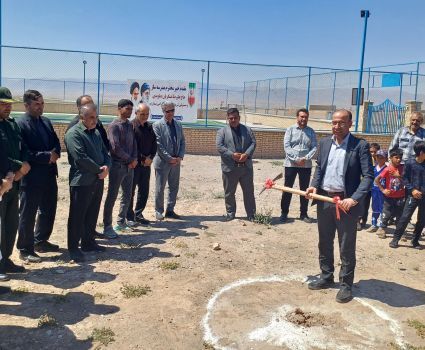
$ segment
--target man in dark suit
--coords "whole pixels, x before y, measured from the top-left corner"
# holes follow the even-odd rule
[[[165,217],[177,219],[181,219],[179,215],[175,213],[174,209],[176,202],[179,188],[180,174],[180,166],[185,154],[185,139],[182,126],[180,122],[174,119],[175,111],[175,104],[169,101],[165,101],[162,106],[164,117],[153,124],[153,128],[157,142],[157,152],[154,158],[153,163],[156,178],[155,193],[155,215],[157,220],[164,220],[164,192],[167,181],[169,186],[169,192]]]
[[[76,103],[78,111],[79,112],[69,124],[66,130],[66,132],[75,125],[79,123],[80,119],[81,119],[80,110],[82,106],[90,104],[94,104],[92,97],[89,95],[82,95],[77,98]],[[99,132],[100,135],[107,150],[110,151],[110,143],[107,136],[107,133],[102,123],[99,118],[100,117],[97,117],[97,121],[96,128]]]
[[[49,119],[43,116],[44,104],[43,96],[37,90],[27,90],[23,97],[26,113],[17,121],[21,131],[22,137],[28,148],[28,160],[31,166],[31,171],[21,180],[20,205],[20,215],[17,247],[20,251],[20,259],[27,262],[41,262],[40,258],[35,251],[42,252],[55,252],[59,250],[59,246],[49,242],[53,227],[56,213],[58,188],[56,179],[58,175],[57,161],[60,156],[61,148],[59,140]]]
[[[230,108],[227,112],[227,119],[229,124],[217,132],[216,143],[217,149],[221,156],[222,178],[225,195],[226,217],[228,221],[235,219],[236,209],[236,205],[235,194],[238,183],[240,184],[243,192],[245,210],[249,220],[252,220],[256,211],[256,206],[254,194],[252,157],[256,147],[256,142],[255,137],[251,129],[240,123],[240,116],[237,108]]]
[[[334,281],[334,245],[335,231],[338,232],[341,266],[339,277],[340,283],[340,289],[336,297],[336,302],[345,303],[352,299],[352,287],[356,262],[355,250],[356,246],[357,220],[362,211],[362,203],[372,186],[374,174],[368,143],[364,139],[359,139],[350,134],[349,130],[352,124],[352,115],[350,111],[342,109],[334,113],[332,119],[332,130],[333,136],[321,139],[319,145],[319,153],[316,170],[311,185],[307,190],[307,196],[312,193],[316,193],[332,197],[340,197],[340,205],[347,213],[341,212],[340,221],[336,216],[335,204],[319,201],[317,211],[319,238],[319,260],[321,272],[320,279],[309,284],[309,289],[315,290],[328,288],[332,286]]]

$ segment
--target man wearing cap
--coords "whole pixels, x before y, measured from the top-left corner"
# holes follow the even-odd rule
[[[134,169],[137,164],[137,146],[133,127],[129,120],[133,109],[133,103],[127,99],[123,99],[118,102],[118,118],[114,119],[108,128],[108,136],[111,146],[111,153],[112,163],[109,175],[109,182],[107,196],[104,205],[103,217],[104,231],[104,235],[108,238],[117,238],[117,231],[123,232],[130,228],[126,221],[127,212],[130,204],[131,198]],[[114,228],[112,225],[112,211],[121,186],[122,194],[117,224]]]
[[[179,215],[175,213],[174,209],[179,188],[180,172],[180,165],[185,153],[185,139],[181,123],[174,119],[175,111],[175,104],[170,101],[165,101],[162,106],[164,117],[153,124],[153,127],[157,142],[157,152],[153,162],[156,177],[155,198],[155,215],[157,220],[164,220],[164,192],[167,181],[169,186],[169,191],[165,217],[177,219],[181,219]]]
[[[85,252],[100,252],[106,249],[95,242],[95,231],[103,193],[104,183],[104,179],[108,174],[110,166],[110,158],[106,148],[96,127],[97,118],[96,114],[96,106],[92,104],[87,104],[82,106],[80,111],[81,117],[81,121],[67,132],[65,136],[65,142],[68,154],[68,160],[71,166],[69,175],[70,195],[70,205],[68,223],[68,248],[71,260],[78,262],[84,261],[84,256],[79,247],[79,243],[81,239],[81,250]]]
[[[239,183],[242,189],[245,209],[248,219],[253,221],[256,210],[256,204],[254,195],[253,170],[252,157],[256,147],[256,140],[252,130],[244,125],[240,124],[240,115],[237,108],[230,108],[227,112],[228,125],[217,131],[216,142],[217,149],[221,156],[222,177],[225,196],[226,220],[230,221],[235,218],[236,210],[236,204],[235,193]]]
[[[34,252],[55,252],[59,250],[59,246],[49,242],[53,227],[56,213],[58,188],[56,179],[58,175],[57,161],[60,156],[61,148],[59,140],[49,119],[43,116],[44,104],[43,96],[37,90],[27,90],[23,97],[26,112],[17,122],[21,130],[23,140],[28,148],[28,160],[31,166],[31,171],[21,180],[20,205],[20,215],[17,247],[20,251],[20,259],[27,262],[41,262],[40,257]]]
[[[0,248],[2,256],[0,263],[5,272],[14,273],[24,272],[25,268],[14,264],[10,259],[15,242],[19,219],[19,209],[18,205],[19,199],[19,180],[29,172],[31,168],[28,162],[28,154],[25,142],[23,142],[21,132],[17,123],[10,115],[12,105],[15,101],[12,97],[10,90],[5,87],[0,87],[0,137],[9,161],[10,170],[15,173],[13,186],[2,198],[0,209],[1,232],[0,241]]]
[[[94,104],[92,97],[89,95],[82,95],[77,98],[76,103],[78,111],[78,115],[76,115],[72,121],[69,124],[66,130],[66,132],[75,125],[81,120],[80,110],[82,106],[89,104]],[[99,117],[97,117],[97,121],[96,128],[98,130],[107,150],[109,151],[110,149],[110,145],[109,141],[107,137],[107,133]]]

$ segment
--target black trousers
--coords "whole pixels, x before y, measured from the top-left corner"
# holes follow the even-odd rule
[[[369,211],[371,199],[371,191],[369,191],[363,201],[363,212],[361,217],[360,218],[361,222],[366,224],[367,222]]]
[[[253,174],[253,169],[246,167],[236,167],[229,172],[222,172],[223,188],[224,188],[226,212],[234,215],[236,212],[236,199],[235,195],[238,183],[240,184],[243,194],[243,198],[245,210],[248,217],[252,217],[256,212],[256,205],[254,193]]]
[[[356,243],[358,212],[345,214],[344,212],[340,211],[341,217],[339,221],[336,216],[335,204],[323,202],[318,202],[317,213],[319,237],[319,260],[321,272],[321,278],[329,280],[333,279],[334,271],[334,245],[335,233],[337,230],[340,254],[341,266],[339,277],[340,283],[351,287],[354,279],[354,272],[356,264]]]
[[[402,214],[404,206],[405,201],[404,197],[400,198],[394,198],[384,197],[384,201],[383,210],[381,218],[381,227],[385,228],[388,224],[388,221],[392,218],[396,218],[398,223],[398,221]]]
[[[96,180],[95,184],[88,186],[74,186],[70,187],[70,206],[68,222],[68,250],[70,251],[78,249],[79,242],[81,239],[81,246],[87,246],[91,244],[95,241],[94,236],[100,208],[103,192],[104,184],[104,180]]]
[[[410,220],[416,208],[418,208],[417,221],[413,234],[412,243],[414,245],[418,245],[421,234],[425,226],[425,199],[415,199],[413,196],[409,195],[406,200],[404,207],[403,212],[397,223],[396,230],[394,234],[394,239],[400,240],[400,239],[405,231]]]
[[[56,179],[53,177],[46,186],[29,186],[21,187],[20,198],[20,212],[17,247],[21,251],[34,252],[34,243],[38,243],[48,241],[52,233],[56,214],[58,189]]]
[[[19,219],[19,187],[18,183],[14,182],[13,187],[10,191],[3,195],[2,203],[0,202],[1,230],[0,247],[3,260],[4,259],[8,259],[12,253],[16,238]]]
[[[285,177],[284,186],[290,187],[292,188],[295,182],[296,177],[298,174],[299,182],[299,186],[300,190],[304,191],[308,188],[310,181],[311,172],[311,168],[289,167],[285,167]],[[287,216],[289,212],[290,202],[291,202],[292,194],[284,192],[283,191],[281,201],[281,211],[283,216]],[[308,199],[301,195],[300,200],[300,216],[307,216],[308,204]]]
[[[135,169],[134,173],[133,182],[132,192],[130,204],[127,213],[127,220],[134,221],[143,218],[143,212],[146,206],[149,195],[149,188],[151,171],[151,167],[147,167],[138,165]],[[136,205],[133,211],[135,192],[136,194],[136,187],[137,185],[137,190]]]

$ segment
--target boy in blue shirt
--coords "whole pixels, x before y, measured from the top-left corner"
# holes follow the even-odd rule
[[[378,220],[383,210],[384,196],[380,189],[378,185],[374,182],[371,192],[372,202],[372,225],[367,232],[376,232],[380,226],[380,222]],[[376,180],[377,178],[387,166],[386,162],[388,156],[386,151],[381,149],[376,152],[375,158],[374,177]],[[385,178],[380,178],[381,187],[385,187]]]
[[[413,148],[416,156],[415,159],[408,160],[405,164],[403,180],[408,194],[402,214],[397,224],[395,233],[393,238],[389,245],[392,248],[398,248],[398,243],[406,228],[416,208],[418,208],[417,222],[413,233],[412,246],[416,249],[422,249],[422,247],[419,243],[420,236],[425,226],[425,141],[419,141],[415,143]]]

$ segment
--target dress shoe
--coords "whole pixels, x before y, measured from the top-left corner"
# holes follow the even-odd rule
[[[136,218],[136,222],[141,225],[150,225],[151,223],[151,222],[143,217],[141,218]]]
[[[81,246],[81,250],[84,252],[103,252],[107,249],[105,247],[101,246],[94,242],[88,245],[83,245]]]
[[[311,218],[307,215],[302,215],[301,217],[300,215],[300,220],[301,220],[306,223],[310,224],[313,223],[313,219]]]
[[[417,242],[412,242],[412,246],[414,249],[421,250],[423,249],[423,246]]]
[[[317,290],[326,289],[330,288],[334,286],[334,282],[333,279],[328,280],[320,278],[319,280],[313,281],[308,284],[308,288],[311,290]]]
[[[42,241],[44,242],[40,242],[34,245],[34,250],[37,252],[43,253],[52,252],[58,252],[59,250],[59,246],[55,244],[53,244],[47,241]]]
[[[86,261],[85,260],[84,254],[78,249],[74,250],[69,251],[70,259],[77,263],[82,262]]]
[[[390,243],[389,242],[389,247],[392,248],[398,248],[399,244],[398,246],[398,240],[396,239],[392,239]]]
[[[165,213],[165,217],[168,218],[170,218],[180,220],[181,218],[181,216],[177,214],[173,211],[168,211]]]
[[[35,252],[21,251],[20,250],[19,259],[27,263],[39,263],[41,262],[41,258]]]
[[[6,273],[22,273],[26,271],[26,269],[22,266],[17,265],[12,262],[9,258],[5,259],[2,259],[3,266]]]
[[[339,303],[346,303],[352,300],[353,296],[352,295],[351,287],[344,285],[343,287],[342,285],[336,296],[336,301]]]
[[[282,214],[279,219],[279,221],[282,225],[283,224],[288,222],[288,218],[287,215]]]
[[[227,221],[231,221],[235,219],[235,214],[233,213],[227,213],[225,219]]]
[[[9,293],[11,292],[11,288],[10,287],[0,286],[0,294],[4,294]]]
[[[94,238],[104,239],[105,237],[105,235],[104,234],[97,231],[95,231],[93,235]]]
[[[0,264],[0,281],[8,281],[10,279],[6,273],[6,271],[3,265],[4,264]]]

